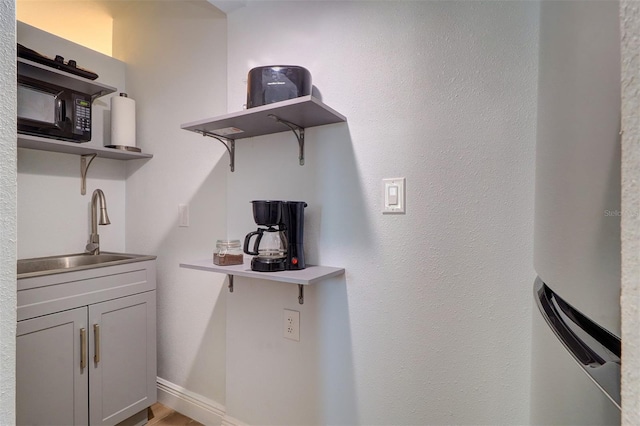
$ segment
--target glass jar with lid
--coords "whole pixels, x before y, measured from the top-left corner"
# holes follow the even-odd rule
[[[222,266],[238,265],[243,263],[243,252],[239,240],[217,240],[216,245],[216,249],[213,256],[213,261],[215,265]]]

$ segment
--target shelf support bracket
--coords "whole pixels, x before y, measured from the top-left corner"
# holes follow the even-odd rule
[[[230,157],[230,171],[234,173],[235,165],[235,140],[226,138],[203,130],[194,130],[204,136],[209,137],[216,139],[224,145],[228,152]]]
[[[298,141],[299,149],[299,162],[300,166],[303,166],[305,162],[304,159],[304,150],[305,132],[304,128],[286,120],[284,120],[272,114],[269,114],[268,117],[278,122],[283,124],[289,128],[293,132],[296,137]]]
[[[88,154],[86,155],[82,155],[80,161],[81,159],[81,195],[86,195],[86,182],[87,172],[92,161],[96,158],[97,154]],[[87,157],[91,157],[90,158],[87,163]]]
[[[304,286],[300,284],[298,284],[298,301],[300,305],[304,304]],[[230,293],[234,293],[234,275],[228,274],[227,273],[228,281],[228,288]]]

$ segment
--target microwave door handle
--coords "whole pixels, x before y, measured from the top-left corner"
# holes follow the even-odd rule
[[[57,115],[56,120],[56,127],[62,128],[64,126],[64,122],[66,117],[66,103],[63,99],[59,99],[57,100],[58,106],[57,104],[58,108],[56,108]]]

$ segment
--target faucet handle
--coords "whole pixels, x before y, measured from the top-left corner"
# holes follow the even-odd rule
[[[87,253],[94,254],[94,255],[99,254],[99,244],[97,243],[91,242],[87,244],[85,249]]]

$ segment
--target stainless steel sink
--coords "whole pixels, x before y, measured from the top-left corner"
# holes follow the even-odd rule
[[[156,256],[104,252],[97,255],[93,255],[85,253],[63,255],[28,259],[19,259],[17,262],[17,278],[22,278],[59,273],[106,266],[111,266],[121,264],[155,259]]]

